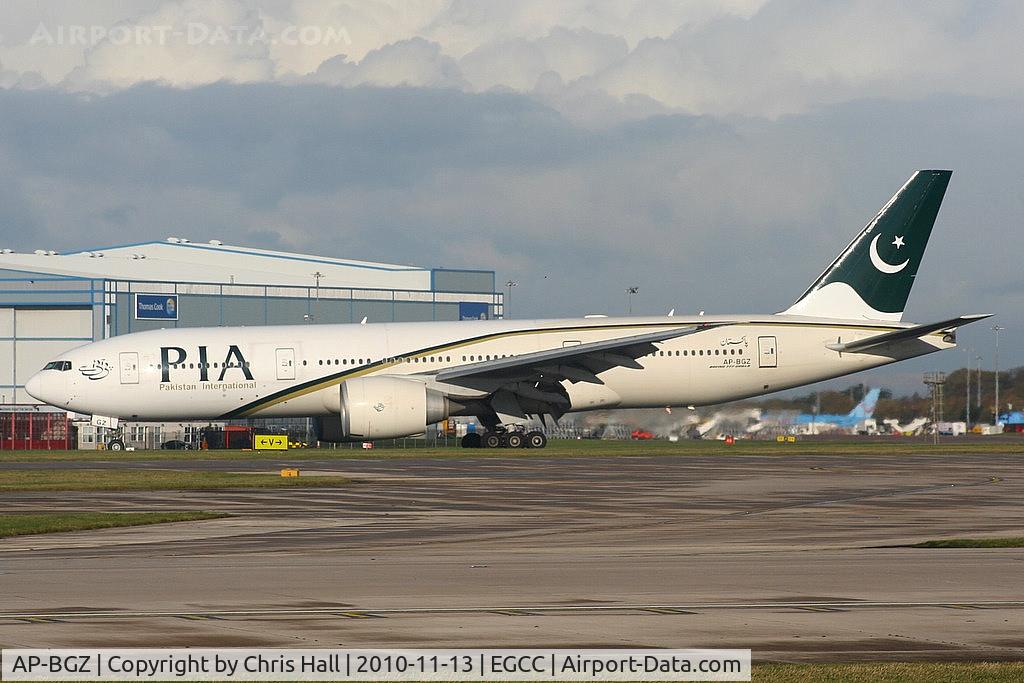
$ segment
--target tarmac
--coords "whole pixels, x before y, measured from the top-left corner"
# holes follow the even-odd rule
[[[230,519],[0,539],[0,647],[157,646],[425,647],[499,646],[750,647],[756,661],[1021,660],[1024,656],[1024,549],[921,549],[906,545],[940,538],[1024,536],[1024,484],[1020,455],[898,456],[879,455],[809,455],[551,458],[355,459],[300,462],[303,473],[346,474],[354,483],[338,488],[156,492],[2,493],[4,510],[26,512],[64,510],[113,511],[220,510]],[[275,472],[288,461],[145,461],[128,466]],[[126,467],[119,463],[0,463],[2,467]]]

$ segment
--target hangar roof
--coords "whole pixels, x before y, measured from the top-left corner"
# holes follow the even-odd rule
[[[0,268],[50,275],[97,279],[275,285],[286,286],[312,286],[317,284],[315,273],[321,273],[319,286],[423,290],[431,288],[431,269],[414,266],[378,263],[227,245],[216,240],[200,243],[169,237],[167,241],[153,241],[65,253],[38,250],[34,253],[0,253]]]

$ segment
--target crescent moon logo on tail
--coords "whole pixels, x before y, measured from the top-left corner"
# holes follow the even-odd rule
[[[879,255],[877,251],[877,243],[882,234],[877,234],[873,239],[870,245],[869,253],[872,264],[878,271],[888,274],[894,274],[903,270],[909,264],[909,259],[897,265],[890,264],[884,261]]]

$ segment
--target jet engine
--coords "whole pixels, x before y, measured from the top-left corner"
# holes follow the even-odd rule
[[[424,433],[427,425],[441,421],[450,415],[449,400],[442,393],[429,389],[420,381],[393,377],[363,377],[343,381],[338,392],[327,399],[328,408],[339,414],[340,420],[320,419],[320,438],[326,441],[363,441],[401,437]]]

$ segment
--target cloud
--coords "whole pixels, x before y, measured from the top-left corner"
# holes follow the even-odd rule
[[[441,52],[441,47],[420,37],[393,43],[371,52],[358,64],[348,62],[344,55],[332,57],[321,64],[314,75],[314,81],[335,85],[344,85],[411,86],[441,88],[463,88],[466,84],[455,61]]]
[[[1000,240],[1024,211],[1007,178],[1017,177],[1013,160],[1024,155],[1021,108],[1013,101],[940,96],[913,102],[863,101],[773,120],[658,115],[599,129],[576,125],[528,96],[497,93],[474,95],[439,89],[216,84],[191,90],[142,85],[97,98],[51,91],[0,90],[0,162],[8,182],[0,208],[0,234],[6,247],[70,249],[132,237],[160,239],[189,225],[190,236],[388,261],[490,268],[523,281],[516,293],[523,314],[621,313],[626,285],[641,285],[636,310],[770,310],[784,308],[916,167],[952,167],[956,172],[911,304],[921,319],[969,310],[1019,311],[1022,293],[1012,250],[999,249]]]
[[[1024,72],[1006,65],[1024,62],[1024,43],[1018,39],[1024,23],[1024,5],[1009,0],[988,2],[821,3],[814,0],[754,0],[679,2],[651,0],[634,3],[573,0],[557,3],[535,0],[496,3],[471,0],[382,0],[366,3],[322,3],[311,0],[171,0],[161,3],[139,1],[122,4],[101,1],[91,15],[71,3],[56,3],[57,11],[25,2],[0,18],[0,59],[15,73],[37,72],[50,83],[70,89],[102,92],[151,80],[184,87],[220,82],[290,82],[303,78],[336,84],[414,85],[477,92],[498,89],[527,94],[579,121],[602,126],[636,117],[638,102],[646,115],[657,109],[693,114],[782,116],[845,101],[877,97],[913,100],[934,93],[995,97],[1022,90]],[[89,28],[89,41],[68,40],[73,27]],[[588,116],[586,102],[596,103],[603,113]],[[40,26],[51,39],[39,40]]]

